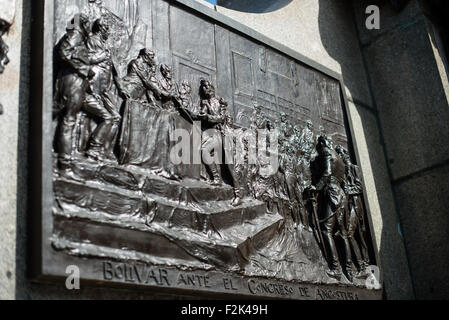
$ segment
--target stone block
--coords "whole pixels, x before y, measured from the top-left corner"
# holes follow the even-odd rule
[[[449,213],[447,202],[449,191],[449,165],[442,167],[400,183],[395,187],[407,250],[409,254],[410,267],[413,278],[417,299],[446,299],[449,295],[449,269],[447,265],[449,258]]]
[[[379,39],[375,44],[365,49],[367,64],[370,73],[373,86],[373,90],[385,140],[387,152],[394,180],[401,178],[442,162],[448,159],[449,149],[449,115],[448,102],[424,20],[420,21],[406,27],[397,29]]]
[[[358,148],[360,164],[363,174],[367,197],[366,201],[370,212],[374,235],[384,279],[385,292],[388,299],[413,299],[413,290],[409,272],[407,258],[403,240],[399,232],[399,222],[383,148],[375,113],[368,109],[349,102],[349,113],[354,133],[354,143]]]
[[[377,1],[361,0],[354,0],[353,3],[355,18],[362,46],[367,46],[381,36],[396,28],[403,28],[412,23],[418,19],[422,18],[422,12],[419,4],[417,0],[408,1],[405,7],[401,11],[397,10],[391,5],[390,1],[385,1],[381,2]],[[366,9],[368,6],[373,4],[378,6],[380,10],[380,29],[367,30],[366,26],[366,20],[368,16],[366,13]]]

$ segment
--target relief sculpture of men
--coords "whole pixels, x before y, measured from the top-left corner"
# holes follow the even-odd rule
[[[312,130],[313,128],[313,124],[311,120],[308,120],[307,123],[306,127],[302,130],[298,143],[299,143],[299,149],[303,155],[302,159],[306,162],[310,161],[313,155],[315,148],[315,138],[314,134]]]
[[[191,94],[192,94],[192,89],[190,84],[187,80],[183,80],[178,90],[178,99],[175,99],[175,103],[177,103],[178,107],[183,109],[186,110],[192,111],[193,106],[193,102]]]
[[[161,64],[160,70],[162,77],[159,82],[158,98],[161,100],[162,109],[170,111],[174,111],[174,99],[176,99],[177,92],[176,91],[176,87],[173,81],[172,76],[172,69],[165,64]]]
[[[130,41],[131,37],[125,24],[119,17],[110,10],[104,6],[103,0],[88,0],[87,5],[82,12],[83,14],[87,15],[89,19],[92,23],[101,18],[102,18],[105,24],[107,24],[110,29],[110,36],[105,41],[108,48],[115,57],[120,61],[127,57],[131,45]],[[91,28],[93,28],[92,24]]]
[[[89,57],[86,45],[86,40],[89,33],[89,28],[90,24],[87,16],[81,14],[74,18],[68,29],[66,34],[57,45],[55,50],[56,58],[59,68],[59,72],[57,76],[55,92],[55,109],[60,112],[59,116],[61,120],[59,124],[57,139],[56,143],[59,156],[59,166],[66,174],[71,175],[71,171],[70,164],[75,152],[75,130],[77,117],[84,104],[86,96],[86,91],[89,85],[89,80],[94,76],[94,72],[91,68]]]
[[[318,165],[318,182],[312,188],[321,192],[324,199],[324,206],[323,215],[320,220],[323,225],[323,232],[331,254],[328,262],[332,268],[328,272],[329,276],[339,279],[342,275],[342,269],[335,240],[335,236],[334,231],[338,230],[344,241],[344,247],[345,251],[347,276],[351,279],[352,275],[350,271],[352,263],[351,256],[351,252],[345,224],[345,208],[346,196],[342,186],[345,179],[345,167],[344,163],[336,154],[332,148],[327,137],[320,136],[317,145],[318,156],[316,160]]]
[[[219,185],[223,183],[222,178],[219,172],[218,162],[220,162],[219,156],[217,153],[221,146],[220,137],[213,132],[208,131],[208,129],[217,129],[219,133],[221,130],[221,126],[225,120],[222,114],[222,103],[219,98],[215,96],[215,87],[207,80],[202,79],[200,86],[200,95],[201,99],[198,117],[196,118],[203,121],[203,137],[201,149],[202,158],[206,167],[212,176],[211,185]]]
[[[117,108],[117,96],[115,93],[116,87],[114,77],[114,66],[108,49],[106,43],[109,37],[110,30],[104,19],[100,18],[93,23],[92,32],[86,43],[89,56],[89,60],[94,76],[90,79],[84,108],[90,114],[96,117],[99,121],[97,128],[91,135],[90,144],[87,154],[91,158],[99,160],[108,159],[113,159],[113,149],[121,118]]]
[[[238,134],[242,132],[234,128],[233,118],[227,111],[228,104],[223,99],[221,102],[221,113],[224,118],[224,122],[222,126],[222,140],[224,143],[226,166],[230,174],[234,190],[234,198],[232,201],[232,206],[237,206],[241,205],[244,196],[243,179],[247,157],[240,155],[236,149],[236,144],[238,140],[233,139],[241,139]]]
[[[157,87],[157,81],[155,77],[156,69],[155,53],[151,49],[143,48],[139,53],[138,57],[130,62],[127,74],[121,81],[122,92],[127,99],[146,101],[153,104],[155,102],[152,91]]]
[[[51,249],[58,254],[107,264],[116,261],[193,272],[210,272],[211,279],[217,273],[246,280],[258,277],[274,284],[279,281],[313,283],[319,286],[345,286],[362,288],[374,259],[363,201],[363,186],[359,168],[352,159],[344,124],[330,122],[321,115],[321,100],[290,94],[289,87],[284,85],[294,74],[277,81],[270,81],[280,75],[271,69],[284,65],[281,53],[271,52],[267,63],[276,62],[260,75],[257,67],[249,73],[245,66],[251,58],[236,53],[241,49],[219,50],[222,46],[240,46],[235,34],[225,44],[211,40],[205,51],[207,34],[197,28],[189,29],[192,44],[173,31],[180,20],[190,18],[196,13],[180,14],[183,4],[173,1],[152,1],[150,5],[139,0],[75,1],[80,12],[71,20],[63,37],[55,40],[54,59],[54,93],[53,190]],[[7,60],[7,51],[0,39],[0,73]],[[66,1],[56,3],[56,12],[68,12]],[[317,92],[313,95],[341,95],[329,85],[330,90]],[[242,64],[242,68],[224,68],[220,63]],[[211,24],[211,34],[224,31]],[[294,70],[301,67],[294,60],[288,60]],[[333,78],[313,77],[319,81],[333,82]],[[193,28],[195,19],[184,26]],[[96,266],[87,270],[105,270]],[[182,287],[183,280],[172,286]],[[294,294],[284,287],[285,294]]]
[[[295,159],[296,154],[295,146],[288,141],[284,142],[284,151],[282,155],[281,163],[280,168],[285,177],[285,181],[287,189],[287,195],[289,199],[289,204],[292,215],[296,226],[303,226],[303,222],[300,217],[299,211],[300,201],[301,196],[300,196],[296,187],[297,180],[296,173],[296,163]]]
[[[367,277],[366,270],[369,265],[368,249],[366,243],[366,229],[363,215],[361,213],[361,196],[363,191],[358,166],[352,164],[347,150],[342,146],[337,146],[336,151],[345,164],[345,170],[346,178],[343,187],[348,199],[348,205],[346,218],[348,238],[359,268],[359,271],[356,275],[356,277]],[[356,238],[358,236],[360,242],[360,246]]]
[[[170,179],[178,179],[176,171],[169,158],[170,148],[170,137],[176,126],[183,126],[182,120],[178,116],[175,106],[178,99],[177,86],[172,82],[171,69],[166,65],[161,65],[159,69],[161,75],[159,80],[156,74],[156,68],[157,64],[155,54],[151,49],[146,48],[140,50],[138,57],[129,63],[127,76],[119,81],[125,100],[119,143],[120,154],[119,159],[120,164],[129,164],[142,166],[150,169],[154,172]]]

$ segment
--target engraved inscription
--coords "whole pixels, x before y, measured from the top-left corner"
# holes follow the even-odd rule
[[[290,296],[294,294],[294,288],[293,286],[276,283],[266,281],[248,280],[248,288],[251,293],[256,295],[259,294],[272,294],[280,296]]]
[[[142,284],[152,284],[160,286],[169,286],[171,285],[168,279],[168,275],[167,270],[162,268],[152,267],[148,267],[145,265],[141,265],[125,263],[117,263],[104,261],[103,264],[103,279],[105,280],[126,282]]]
[[[197,287],[201,287],[210,288],[210,280],[208,276],[200,275],[197,274],[179,273],[177,280],[177,284],[180,285]]]
[[[320,289],[319,287],[316,291],[316,299],[319,300],[359,300],[358,297],[357,293],[351,293],[353,292],[335,290],[325,289]]]

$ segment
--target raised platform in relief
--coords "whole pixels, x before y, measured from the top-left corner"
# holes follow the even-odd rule
[[[290,217],[284,217],[277,213],[269,213],[266,203],[247,197],[241,206],[232,207],[233,191],[228,185],[212,186],[204,181],[188,180],[176,181],[165,178],[133,166],[123,167],[113,163],[101,164],[85,158],[81,158],[73,162],[76,176],[71,178],[61,177],[56,171],[54,175],[54,235],[51,242],[55,250],[79,257],[100,258],[106,261],[126,261],[134,263],[144,263],[162,267],[173,266],[192,271],[222,270],[227,272],[232,271],[242,276],[259,276],[267,279],[333,285],[345,284],[365,288],[365,279],[355,279],[352,284],[344,277],[342,283],[326,275],[327,264],[322,256],[313,233],[308,230],[295,228]]]
[[[145,174],[131,168],[115,168],[109,163],[107,167],[85,159],[75,163],[80,180],[61,177],[56,174],[54,179],[55,205],[54,215],[55,221],[55,234],[71,242],[85,243],[117,249],[126,248],[140,253],[168,259],[181,259],[186,262],[185,267],[197,266],[199,261],[207,265],[229,267],[235,270],[243,270],[250,257],[272,240],[284,223],[284,219],[278,214],[267,213],[265,203],[254,199],[249,199],[236,207],[232,206],[233,192],[229,186],[212,186],[202,181],[174,181],[150,174]],[[62,249],[61,241],[55,240],[55,247]]]

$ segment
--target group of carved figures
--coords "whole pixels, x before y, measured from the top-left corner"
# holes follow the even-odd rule
[[[58,119],[55,145],[58,155],[58,165],[62,176],[75,178],[72,168],[72,163],[76,154],[83,153],[88,157],[97,161],[118,161],[114,151],[122,124],[121,106],[127,101],[135,101],[168,112],[177,113],[192,121],[201,121],[203,130],[214,128],[223,133],[231,129],[233,121],[227,110],[227,102],[215,96],[215,87],[207,80],[201,80],[200,87],[201,102],[194,108],[191,95],[192,91],[189,81],[183,81],[180,85],[173,81],[171,68],[164,64],[159,66],[160,78],[157,74],[157,64],[155,54],[152,50],[145,48],[140,51],[137,58],[129,63],[126,76],[119,77],[116,67],[116,62],[108,44],[112,20],[109,15],[105,15],[92,22],[86,14],[78,14],[71,22],[67,32],[55,47],[55,53],[58,72],[55,85],[55,115]],[[211,182],[214,186],[223,183],[217,163],[205,164],[208,172],[212,177]],[[217,142],[215,136],[202,135],[201,152],[212,152]],[[236,197],[232,205],[240,205],[243,195],[236,179],[233,179]],[[83,117],[94,120],[97,125],[91,132],[83,126]],[[172,179],[179,179],[174,172],[168,172],[164,169],[160,171]],[[146,128],[160,130],[165,128]],[[231,170],[232,177],[235,171]]]
[[[342,145],[335,146],[331,138],[324,133],[320,127],[321,134],[316,136],[313,131],[313,123],[309,119],[305,128],[301,128],[290,124],[285,113],[280,113],[280,121],[274,125],[265,116],[261,108],[257,106],[253,116],[252,128],[272,130],[276,126],[279,131],[278,146],[279,168],[277,173],[269,176],[257,174],[258,169],[252,170],[249,165],[248,186],[251,194],[256,198],[266,202],[269,210],[276,210],[284,214],[290,213],[295,226],[314,233],[323,253],[329,264],[330,268],[328,275],[339,280],[344,272],[340,262],[340,254],[344,257],[344,269],[346,277],[352,282],[354,276],[358,278],[364,278],[368,277],[369,253],[367,242],[367,231],[364,217],[362,200],[363,188],[359,171],[359,167],[352,163],[349,153]],[[358,268],[357,272],[352,269],[354,265]],[[337,249],[343,246],[343,250]]]
[[[154,51],[143,48],[136,58],[129,63],[126,76],[120,78],[108,40],[113,22],[110,14],[105,14],[93,21],[86,14],[79,14],[73,20],[65,35],[56,46],[55,55],[58,70],[55,85],[55,96],[56,114],[59,119],[55,141],[60,173],[67,177],[75,177],[71,164],[76,154],[82,153],[96,161],[118,161],[114,150],[122,124],[121,105],[127,101],[136,101],[169,112],[177,113],[193,121],[202,121],[204,129],[216,128],[225,136],[241,129],[234,126],[232,117],[227,111],[227,102],[215,95],[215,89],[209,80],[200,80],[200,104],[194,105],[191,95],[192,89],[187,80],[178,85],[172,78],[172,69],[164,64],[159,66],[160,76]],[[280,134],[278,141],[279,171],[273,175],[259,175],[263,163],[253,164],[238,163],[227,165],[235,195],[232,205],[239,206],[246,194],[266,202],[269,210],[285,210],[285,202],[296,226],[314,234],[330,266],[329,275],[339,279],[343,271],[339,257],[342,253],[346,261],[344,266],[348,279],[352,280],[353,257],[358,268],[357,277],[364,277],[369,260],[362,203],[362,186],[357,166],[352,164],[347,150],[341,146],[334,147],[331,139],[323,134],[317,137],[313,131],[313,123],[309,121],[304,129],[290,125],[285,114],[281,113],[279,123],[274,125],[265,117],[261,106],[256,106],[252,120],[251,129],[266,129],[270,131],[277,127]],[[222,171],[217,164],[205,164],[213,185],[223,184]],[[215,137],[205,135],[201,143],[201,152],[211,152],[211,145],[216,143]],[[83,125],[83,117],[95,121],[97,127],[89,131]],[[336,243],[343,243],[344,250],[338,250]],[[173,173],[168,172],[170,178],[175,178]]]

